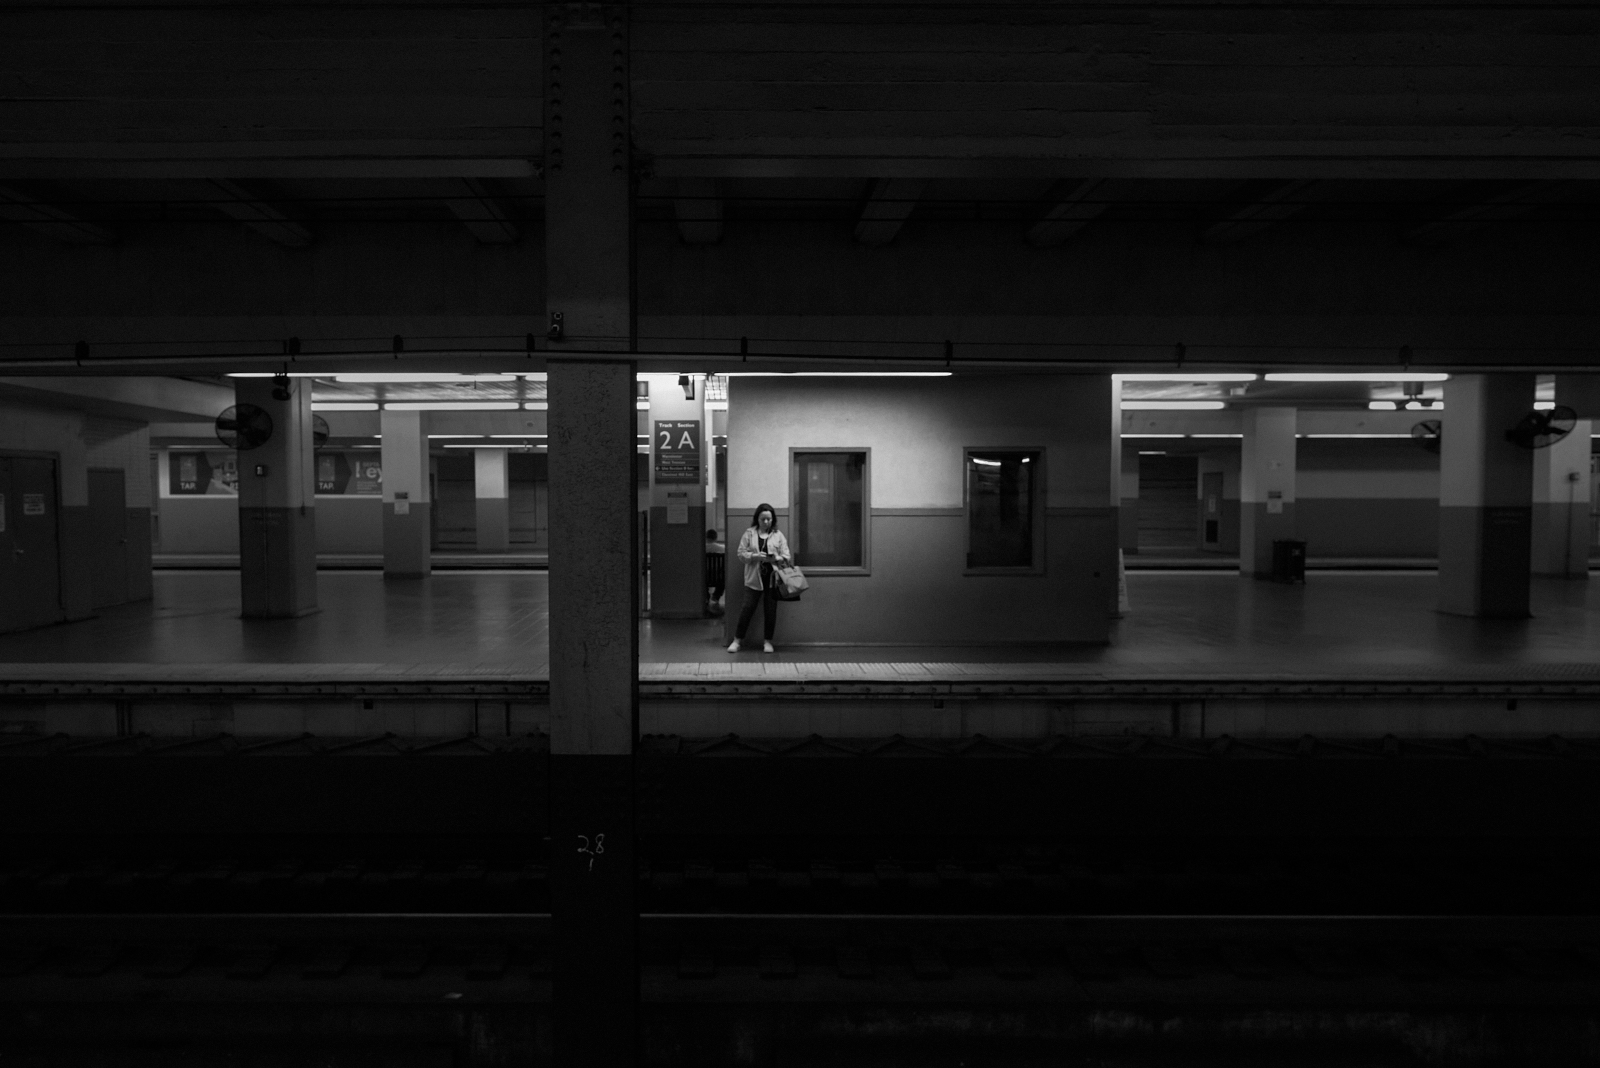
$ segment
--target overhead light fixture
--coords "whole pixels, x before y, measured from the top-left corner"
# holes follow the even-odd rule
[[[430,434],[426,436],[431,440],[452,439],[480,439],[485,436],[481,434]]]
[[[1398,404],[1393,401],[1370,401],[1367,409],[1377,411],[1392,411],[1398,409]]]
[[[1125,439],[1180,439],[1186,437],[1186,434],[1176,433],[1125,433],[1120,436]]]
[[[1265,374],[1266,381],[1314,383],[1361,382],[1371,383],[1390,382],[1442,382],[1450,379],[1448,373],[1397,372],[1366,372],[1344,373],[1320,372],[1278,372]]]
[[[441,447],[448,449],[508,449],[521,447],[534,448],[531,442],[523,446],[519,446],[508,444],[487,444],[475,443],[471,444],[459,443],[457,444],[448,444]]]
[[[487,436],[493,439],[537,439],[542,440],[547,439],[548,435],[542,434],[491,434]]]
[[[726,377],[950,377],[954,372],[946,371],[921,371],[899,372],[876,371],[858,372],[727,372]]]
[[[1405,404],[1405,409],[1412,411],[1442,411],[1444,407],[1443,402],[1419,401],[1410,401]]]
[[[1257,380],[1260,376],[1254,373],[1199,373],[1165,372],[1163,373],[1140,373],[1112,374],[1113,381],[1162,382],[1192,382],[1196,383],[1219,382],[1248,382]]]
[[[280,377],[284,372],[229,372],[225,377],[236,378],[273,378]],[[320,377],[315,372],[289,372],[287,377],[296,378],[309,378]]]
[[[1197,400],[1153,401],[1122,401],[1122,410],[1150,410],[1159,411],[1163,410],[1178,411],[1222,410],[1227,406],[1224,401]]]
[[[398,411],[488,411],[517,410],[520,406],[515,401],[494,402],[443,401],[435,402],[386,402],[383,406],[385,410]]]
[[[317,402],[313,401],[312,411],[379,411],[379,404],[375,402]]]
[[[1411,435],[1407,433],[1308,433],[1297,436],[1310,439],[1410,439]]]
[[[1146,456],[1164,456],[1168,454],[1165,450],[1139,450],[1137,455]]]
[[[377,372],[373,373],[341,373],[333,376],[337,382],[353,384],[421,384],[425,383],[464,384],[478,382],[508,382],[518,380],[515,374],[495,373],[476,374],[415,372]]]
[[[1188,437],[1198,439],[1239,439],[1243,437],[1243,433],[1197,433],[1188,435]]]

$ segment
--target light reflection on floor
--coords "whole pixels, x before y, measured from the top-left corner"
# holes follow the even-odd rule
[[[1254,665],[1259,670],[1326,672],[1361,666],[1391,668],[1502,664],[1600,664],[1600,583],[1535,580],[1533,619],[1516,621],[1474,620],[1434,612],[1436,576],[1429,572],[1312,572],[1305,586],[1281,586],[1224,572],[1135,572],[1128,576],[1132,613],[1114,625],[1110,645],[985,645],[977,635],[973,646],[780,647],[776,661],[792,663],[904,662],[1063,663],[1123,672],[1184,666]],[[164,571],[156,573],[154,601],[107,609],[96,619],[0,637],[0,663],[448,663],[541,673],[549,665],[546,572],[443,572],[424,580],[386,581],[376,572],[325,572],[319,575],[320,613],[298,620],[240,621],[236,571]],[[646,621],[641,624],[641,660],[650,663],[728,662],[722,620]],[[754,650],[739,653],[738,661],[771,660]]]

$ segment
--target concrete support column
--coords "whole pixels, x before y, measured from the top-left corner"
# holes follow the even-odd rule
[[[1530,374],[1455,375],[1445,384],[1441,466],[1439,577],[1439,611],[1453,614],[1494,618],[1520,618],[1529,615],[1533,452],[1508,442],[1504,434],[1530,410],[1535,400],[1535,376]]]
[[[1590,465],[1592,421],[1580,418],[1569,435],[1551,446],[1534,451],[1533,507],[1531,529],[1533,575],[1587,580],[1590,534],[1591,485]]]
[[[475,461],[476,548],[479,553],[501,553],[509,551],[511,540],[511,524],[509,490],[509,449],[499,448],[473,449]]]
[[[565,1068],[624,1068],[638,1062],[639,989],[636,884],[634,747],[638,726],[638,599],[635,363],[626,355],[634,346],[628,7],[598,5],[548,5],[544,37],[546,306],[552,321],[549,367],[550,643],[550,884],[552,919],[552,1056]]]
[[[1242,417],[1243,431],[1240,480],[1240,573],[1249,576],[1267,575],[1272,571],[1274,540],[1296,538],[1295,508],[1296,490],[1296,435],[1297,413],[1294,408],[1264,407],[1246,410]]]
[[[381,414],[383,485],[383,536],[385,577],[399,579],[427,577],[431,572],[431,495],[426,413],[417,411],[394,411],[386,409]]]
[[[241,604],[243,619],[295,618],[317,611],[314,453],[310,379],[290,379],[288,400],[274,398],[274,379],[243,378],[235,380],[236,404],[251,404],[267,412],[274,424],[271,436],[259,447],[238,453]]]

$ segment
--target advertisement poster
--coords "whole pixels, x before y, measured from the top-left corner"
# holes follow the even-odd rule
[[[381,454],[375,451],[318,451],[315,458],[316,494],[321,495],[381,495],[382,488]]]
[[[237,458],[235,452],[218,450],[203,452],[173,452],[169,453],[170,471],[170,493],[175,496],[192,495],[238,495],[238,473]]]
[[[655,465],[655,483],[699,483],[701,476],[701,420],[659,420],[654,423],[653,446]]]
[[[170,493],[175,496],[204,495],[238,495],[238,456],[233,450],[170,452]],[[314,462],[317,495],[382,495],[381,454],[377,451],[349,451],[329,450],[316,452]]]

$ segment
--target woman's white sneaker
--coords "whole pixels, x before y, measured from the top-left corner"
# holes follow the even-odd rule
[[[736,653],[740,651],[740,640],[736,639],[727,646],[727,652],[731,654]]]
[[[763,641],[763,653],[771,654],[775,652],[773,644],[769,641]]]

